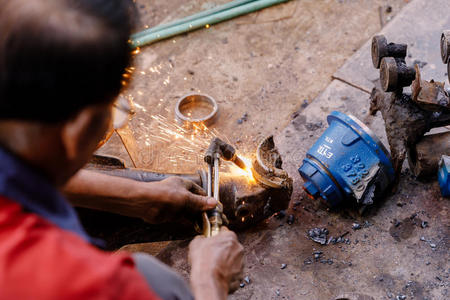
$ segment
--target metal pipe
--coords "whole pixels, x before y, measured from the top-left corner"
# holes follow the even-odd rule
[[[246,4],[234,7],[230,9],[187,22],[170,27],[164,28],[161,30],[147,34],[140,35],[136,38],[132,38],[130,44],[132,49],[142,46],[161,40],[183,33],[195,30],[204,26],[214,24],[240,16],[277,4],[289,1],[290,0],[256,0],[258,1],[253,1]]]
[[[218,202],[219,200],[219,182],[220,178],[219,177],[219,154],[216,154],[216,156],[214,160],[214,197]]]
[[[195,20],[201,18],[236,7],[247,3],[257,1],[255,0],[236,0],[227,3],[223,5],[218,6],[211,9],[202,11],[184,18],[178,19],[174,21],[143,30],[132,35],[131,38],[134,39],[139,38],[139,37],[171,27],[175,26]]]
[[[223,220],[222,221],[223,206],[219,199],[219,160],[220,154],[216,153],[214,159],[214,197],[217,201],[217,203],[218,203],[216,207],[211,213],[210,224],[211,222],[211,231],[210,229],[211,236],[213,236],[217,235],[220,231],[220,227],[222,226]]]

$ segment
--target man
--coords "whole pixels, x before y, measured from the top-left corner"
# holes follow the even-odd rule
[[[129,63],[130,57],[127,41],[131,32],[133,7],[130,0],[0,0],[0,299],[193,299],[189,289],[180,278],[166,267],[147,255],[139,254],[132,257],[125,253],[111,254],[99,250],[92,245],[96,242],[86,234],[73,209],[59,192],[87,161],[103,136],[110,123],[112,102],[121,89],[122,73]],[[242,274],[243,251],[234,234],[225,229],[214,238],[197,238],[190,244],[191,282],[192,292],[196,299],[225,299],[230,288]],[[151,184],[155,198],[162,198],[164,203],[178,196],[170,190],[175,186],[183,191],[179,197],[181,203],[186,203],[187,190],[197,189],[191,183],[172,179],[159,187]],[[213,206],[214,202],[206,198],[207,204],[197,208],[203,209]],[[112,182],[111,189],[124,188]]]

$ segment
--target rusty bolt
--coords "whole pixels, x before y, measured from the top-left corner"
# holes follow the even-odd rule
[[[373,37],[371,49],[372,61],[375,68],[378,69],[380,68],[381,60],[385,57],[392,57],[402,59],[404,60],[407,54],[407,45],[405,44],[388,43],[384,35],[378,35]]]
[[[450,50],[450,30],[446,30],[442,32],[440,44],[441,53],[441,57],[444,64],[446,64],[449,62]]]
[[[416,73],[414,67],[408,67],[402,59],[396,59],[392,57],[385,57],[381,60],[380,69],[380,80],[382,88],[386,92],[391,92],[403,87],[410,85],[415,78]]]

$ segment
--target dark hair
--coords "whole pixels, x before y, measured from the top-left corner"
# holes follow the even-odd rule
[[[57,122],[67,120],[83,108],[94,104],[111,102],[121,89],[124,70],[129,65],[131,52],[128,43],[135,14],[134,3],[130,0],[0,0],[0,120],[27,120],[43,122]]]

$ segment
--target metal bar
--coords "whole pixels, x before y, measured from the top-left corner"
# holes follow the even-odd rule
[[[214,162],[214,197],[218,202],[219,200],[219,161],[219,154],[216,153],[215,155]]]
[[[208,164],[208,172],[207,177],[208,175],[207,182],[207,193],[208,197],[212,197],[212,172],[213,170],[212,165]]]
[[[195,20],[201,18],[236,7],[247,3],[256,1],[258,0],[236,0],[227,3],[223,5],[218,6],[211,9],[202,11],[198,13],[188,16],[184,18],[178,19],[171,22],[152,27],[136,33],[131,36],[132,40],[148,34],[164,29],[175,26]]]
[[[154,32],[147,34],[140,35],[136,38],[131,38],[130,45],[132,49],[142,46],[161,40],[183,33],[195,30],[204,26],[218,23],[224,21],[246,14],[271,6],[277,4],[289,1],[290,0],[258,0],[223,11],[197,19],[170,27]]]

